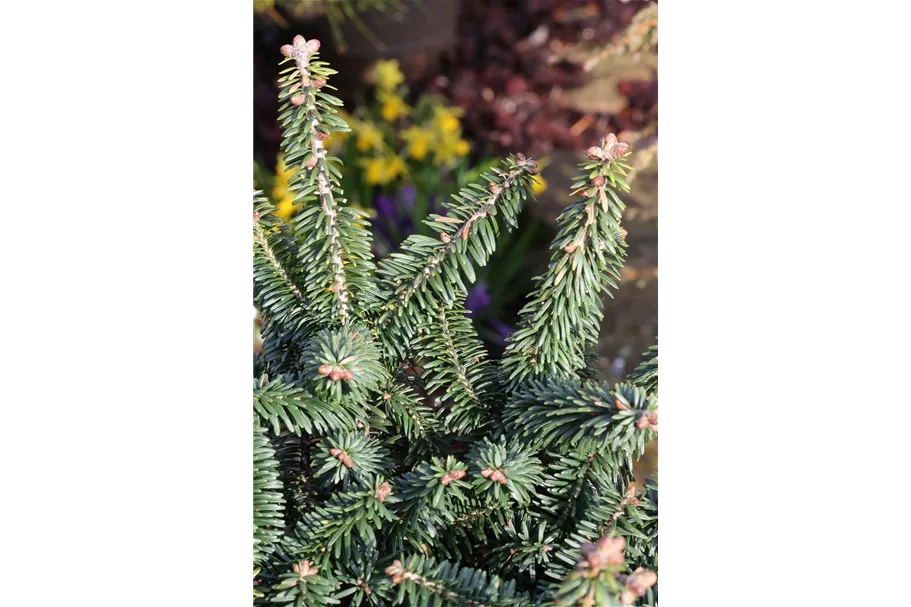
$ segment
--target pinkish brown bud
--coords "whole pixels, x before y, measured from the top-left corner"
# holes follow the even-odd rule
[[[465,475],[467,473],[463,470],[457,469],[458,470],[453,470],[448,472],[448,473],[453,480],[458,480],[462,479]]]
[[[626,410],[629,408],[619,399],[615,399],[615,407],[619,410]]]
[[[636,494],[636,487],[633,485],[629,485],[625,491],[626,498],[627,497],[634,497]]]
[[[352,371],[347,369],[345,369],[342,374],[342,379],[345,381],[350,381],[353,379],[354,375]]]
[[[329,138],[330,134],[326,132],[320,130],[316,130],[315,133],[316,137],[321,141],[323,141]]]
[[[618,140],[616,135],[613,133],[609,133],[606,137],[602,145],[602,149],[610,150],[613,146],[617,144]]]
[[[630,498],[629,497],[628,504],[634,506],[635,506],[639,504],[639,502],[638,498],[634,497]]]
[[[659,412],[655,411],[650,413],[648,417],[649,423],[651,425],[657,425],[658,423],[658,413]]]
[[[489,183],[489,190],[495,195],[499,194],[502,188],[498,185],[494,183]]]
[[[320,365],[318,369],[318,373],[322,376],[326,376],[330,374],[332,371],[332,367],[328,366],[330,365]]]
[[[333,368],[329,375],[330,379],[333,381],[339,381],[343,374],[343,370],[336,367],[337,368]]]
[[[636,427],[641,430],[647,428],[650,424],[647,416],[643,414],[638,418],[636,423]]]
[[[449,234],[445,232],[441,232],[440,235],[441,240],[445,243],[449,243],[451,240],[451,238]]]
[[[621,227],[620,234],[621,238],[625,240],[626,239],[628,235],[628,231],[626,229],[622,228]]]
[[[595,569],[599,569],[603,568],[605,561],[604,556],[599,552],[594,544],[586,543],[580,546],[581,553],[587,562],[589,566]]]
[[[622,553],[626,546],[626,540],[621,536],[617,536],[615,537],[605,537],[600,539],[597,544],[598,550],[606,554],[622,554]]]
[[[308,159],[305,165],[307,169],[313,169],[316,165],[318,161],[318,159],[315,155],[311,155]]]
[[[605,184],[605,180],[603,176],[599,174],[595,176],[592,180],[592,185],[599,188],[604,186]]]
[[[342,450],[334,447],[335,448],[330,449],[330,454],[334,457],[338,457],[338,455],[342,453]]]
[[[605,156],[604,150],[597,146],[593,146],[586,150],[586,154],[590,159],[595,160],[604,160]]]
[[[298,93],[291,97],[290,103],[295,106],[300,106],[304,104],[305,98],[303,94]]]
[[[629,591],[625,591],[620,594],[619,599],[620,604],[624,606],[632,605],[636,598],[635,594]]]
[[[639,568],[627,579],[627,585],[629,589],[639,597],[644,596],[649,588],[657,582],[657,574],[652,571]]]
[[[312,53],[319,51],[321,44],[319,40],[315,39],[312,39],[306,43],[307,50]]]
[[[286,44],[280,48],[281,54],[285,57],[290,57],[294,54],[294,49],[292,45]]]
[[[306,41],[303,35],[297,35],[293,38],[293,42],[294,46],[299,47],[305,44]]]
[[[318,89],[319,89],[323,88],[326,84],[328,82],[324,79],[313,79],[311,82],[314,87]]]
[[[618,143],[610,148],[610,156],[613,158],[619,158],[623,156],[628,152],[629,146],[626,142]]]
[[[595,544],[584,544],[581,548],[582,553],[588,562],[589,566],[597,570],[603,569],[606,566],[618,566],[624,563],[623,549],[625,548],[625,540],[621,537],[606,537],[601,539]]]
[[[481,472],[482,477],[489,479],[494,472],[492,469],[486,469]]]
[[[259,221],[260,217],[260,213],[258,211],[254,211],[253,217],[254,221],[254,223]]]
[[[524,165],[526,161],[526,157],[521,153],[517,153],[515,156],[515,160],[518,165],[520,166]]]
[[[391,399],[392,397],[392,395],[388,393],[384,393],[382,397],[384,401],[387,401]]]
[[[334,283],[330,286],[329,291],[333,293],[337,293],[340,289],[340,285],[338,283]]]
[[[538,174],[538,166],[536,161],[532,160],[528,160],[525,164],[526,169],[529,174],[534,175]]]
[[[400,560],[395,560],[393,564],[389,566],[384,570],[387,575],[393,575],[393,574],[401,572],[403,568],[402,564]]]
[[[375,498],[382,503],[391,493],[391,487],[388,482],[384,482],[375,492]]]
[[[305,560],[300,563],[296,563],[292,564],[292,570],[302,579],[311,576],[316,575],[320,569],[311,566],[309,561]]]
[[[351,457],[346,453],[343,452],[339,455],[338,459],[342,462],[345,467],[349,469],[353,467],[353,461]]]

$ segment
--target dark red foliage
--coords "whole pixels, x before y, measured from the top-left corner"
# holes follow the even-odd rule
[[[568,45],[582,41],[606,46],[624,29],[644,4],[638,1],[624,3],[617,0],[465,0],[462,5],[459,28],[459,44],[443,57],[439,75],[415,84],[416,88],[442,94],[466,111],[464,129],[467,136],[475,140],[488,142],[490,153],[497,154],[521,149],[534,156],[539,156],[553,148],[583,148],[594,143],[605,131],[640,130],[657,116],[657,82],[625,82],[621,93],[630,98],[629,107],[618,115],[594,115],[592,123],[596,128],[572,130],[582,117],[581,113],[562,107],[551,98],[554,88],[570,89],[584,85],[585,77],[579,66],[564,62],[548,64],[548,58]]]

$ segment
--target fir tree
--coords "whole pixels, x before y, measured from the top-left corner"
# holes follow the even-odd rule
[[[631,465],[657,433],[657,344],[627,382],[611,386],[599,380],[592,361],[605,293],[618,282],[625,246],[621,218],[627,150],[612,134],[588,152],[573,191],[579,200],[562,213],[549,267],[538,280],[502,361],[489,360],[465,309],[466,288],[496,249],[499,233],[517,228],[517,216],[531,194],[538,164],[517,153],[445,203],[443,215],[432,215],[424,222],[438,237],[410,236],[398,252],[374,265],[370,227],[363,213],[347,205],[340,183],[340,161],[329,156],[322,142],[333,132],[347,130],[327,80],[334,72],[318,58],[319,42],[298,36],[281,50],[289,67],[281,74],[281,118],[285,161],[292,171],[291,188],[304,207],[289,226],[276,216],[271,202],[254,192],[254,299],[265,320],[263,350],[254,361],[254,594],[257,604],[324,605],[657,605],[657,479],[650,480],[643,494],[634,483]]]

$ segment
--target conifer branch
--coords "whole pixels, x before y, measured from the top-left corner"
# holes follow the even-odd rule
[[[294,433],[285,432],[270,439],[275,450],[275,458],[278,462],[281,480],[286,504],[285,515],[285,528],[293,532],[294,528],[302,513],[312,508],[320,499],[310,480],[309,465],[311,455],[310,440]],[[287,534],[284,539],[288,540]]]
[[[366,401],[369,394],[379,389],[389,378],[388,372],[380,361],[380,355],[370,331],[359,327],[325,329],[313,337],[304,348],[301,356],[300,365],[303,384],[328,400],[354,402],[366,409]]]
[[[315,567],[308,560],[292,563],[292,571],[281,576],[281,581],[272,588],[278,591],[270,597],[271,602],[291,604],[295,607],[323,607],[340,603],[333,595],[335,585],[332,581],[319,573],[319,568]]]
[[[415,352],[424,372],[422,377],[428,394],[440,393],[440,399],[447,411],[444,421],[451,432],[465,434],[478,428],[486,421],[492,421],[490,417],[484,415],[487,386],[491,383],[491,369],[486,358],[487,354],[463,306],[458,303],[451,308],[441,307],[419,324]]]
[[[435,457],[429,462],[422,462],[411,472],[405,473],[395,484],[401,487],[401,503],[398,513],[405,523],[404,530],[405,539],[416,549],[431,542],[455,517],[455,511],[459,506],[467,503],[470,497],[463,491],[471,487],[466,480],[466,465],[457,461],[453,456],[448,456],[445,461]]]
[[[639,494],[632,485],[602,489],[582,516],[575,518],[578,522],[570,532],[562,536],[554,558],[545,574],[555,580],[563,580],[570,574],[581,558],[583,545],[606,535],[620,535],[626,539],[624,552],[632,567],[648,567],[655,569],[658,565],[658,538],[657,493],[653,485],[649,484],[645,495]]]
[[[430,433],[439,425],[434,411],[420,402],[412,387],[398,383],[391,383],[383,392],[380,398],[379,405],[406,438],[410,440],[419,439],[429,440]]]
[[[272,215],[274,208],[260,191],[254,191],[253,233],[254,241],[254,298],[264,315],[282,324],[290,331],[295,330],[295,325],[303,320],[307,303],[305,297],[292,279],[289,271],[277,252],[277,240],[283,236],[279,230],[282,221]]]
[[[433,559],[416,555],[409,558],[398,559],[385,570],[394,585],[399,586],[399,592],[394,604],[401,604],[407,596],[409,607],[425,607],[431,605],[446,605],[470,607],[530,607],[532,603],[526,594],[517,592],[514,581],[505,581],[484,572],[452,564],[444,561],[438,563]]]
[[[493,443],[488,439],[473,444],[468,457],[470,464],[469,469],[472,485],[480,499],[503,506],[507,504],[510,498],[520,505],[527,504],[536,493],[542,478],[543,470],[538,459],[531,451],[516,443],[507,447],[504,443]]]
[[[399,501],[390,484],[381,477],[375,477],[371,488],[334,494],[324,505],[304,514],[296,529],[302,549],[300,556],[319,556],[349,559],[363,552],[375,550],[378,544],[376,531],[382,528],[384,521],[388,523],[397,520],[397,516],[388,507]]]
[[[563,529],[568,520],[574,520],[590,500],[592,493],[603,491],[605,487],[611,487],[617,475],[618,464],[615,460],[604,453],[605,449],[597,440],[581,441],[577,449],[567,449],[560,453],[551,453],[552,460],[547,469],[542,493],[539,497],[541,507],[555,518],[555,527]]]
[[[262,428],[254,415],[254,441],[253,464],[254,469],[253,490],[254,514],[254,564],[261,563],[272,550],[274,545],[280,539],[284,523],[283,515],[284,501],[282,494],[282,485],[278,473],[278,464],[274,457],[275,453]]]
[[[275,434],[280,434],[282,427],[296,434],[340,430],[352,426],[359,410],[352,405],[327,403],[317,398],[303,389],[288,383],[281,377],[271,380],[264,374],[259,380],[254,380],[253,392],[254,410],[259,416],[263,423],[270,425]]]
[[[392,254],[380,262],[378,270],[388,295],[378,325],[386,346],[404,357],[406,344],[410,343],[417,322],[421,321],[428,311],[450,306],[467,292],[463,276],[471,282],[475,279],[473,264],[485,265],[496,247],[497,223],[493,218],[499,210],[507,227],[515,228],[522,203],[531,192],[531,179],[537,172],[537,163],[518,154],[505,162],[505,170],[496,168],[482,174],[482,178],[490,183],[487,188],[475,183],[464,188],[449,201],[443,203],[445,215],[432,215],[423,223],[441,236],[439,240],[415,234],[407,238],[398,253]]]
[[[528,439],[535,445],[543,448],[555,443],[572,444],[586,438],[601,440],[615,452],[631,455],[641,456],[647,443],[657,436],[657,398],[647,396],[644,390],[631,384],[617,384],[613,392],[604,384],[572,380],[547,382],[532,381],[524,388],[516,392],[506,407],[504,416],[508,430]]]
[[[553,253],[546,273],[539,278],[527,304],[520,310],[520,326],[508,339],[509,344],[503,358],[502,369],[509,386],[514,388],[529,378],[539,377],[569,378],[585,367],[585,349],[596,343],[603,314],[603,295],[611,287],[616,288],[625,252],[625,232],[620,225],[620,218],[625,206],[614,190],[628,191],[630,186],[622,179],[629,167],[622,161],[628,153],[628,146],[611,135],[598,146],[588,149],[589,162],[580,164],[580,177],[574,182],[573,195],[580,196],[585,200],[570,205],[558,219],[560,229],[551,246]]]
[[[526,513],[515,517],[505,528],[505,537],[499,542],[499,546],[493,552],[491,556],[499,571],[517,574],[527,572],[531,581],[535,582],[537,578],[537,570],[539,566],[546,566],[550,561],[556,539],[554,532],[545,521],[541,521],[532,528],[533,522]]]
[[[313,459],[314,476],[324,490],[337,488],[346,492],[353,483],[363,487],[371,486],[374,478],[384,471],[383,462],[388,459],[389,454],[376,439],[359,432],[343,432],[321,439],[319,447]]]
[[[628,574],[623,573],[625,566],[625,557],[623,553],[627,543],[624,538],[607,536],[600,539],[595,543],[586,543],[581,546],[582,557],[575,568],[555,590],[553,602],[562,606],[590,607],[616,605],[627,606],[648,595],[651,588],[657,581],[657,573],[640,568]]]
[[[639,498],[639,504],[636,510],[638,517],[633,522],[638,533],[632,533],[627,536],[628,544],[628,554],[633,567],[642,566],[658,572],[658,482],[657,475],[647,481],[645,494]]]
[[[638,386],[642,387],[647,393],[657,395],[658,385],[658,344],[656,343],[650,347],[643,355],[643,359],[633,372],[629,377],[629,381]]]
[[[331,133],[349,131],[348,127],[332,106],[340,106],[342,101],[320,90],[327,86],[326,78],[336,72],[315,59],[320,46],[319,40],[306,41],[302,36],[295,36],[293,45],[286,45],[281,48],[283,56],[294,60],[295,66],[280,79],[284,133],[282,148],[285,152],[285,163],[292,174],[290,190],[296,190],[295,201],[317,200],[316,206],[306,206],[294,221],[301,242],[300,259],[308,274],[308,294],[317,316],[326,322],[347,326],[352,322],[357,296],[362,296],[361,306],[367,302],[371,288],[367,280],[373,273],[372,254],[370,250],[370,234],[363,214],[341,204],[343,193],[340,187],[340,172],[330,162],[323,142]]]

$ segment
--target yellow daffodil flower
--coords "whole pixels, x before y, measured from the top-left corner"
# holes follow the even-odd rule
[[[466,156],[470,151],[470,145],[467,141],[462,139],[458,139],[454,145],[454,152],[455,156],[460,157]]]
[[[285,164],[282,155],[278,159],[276,167],[276,176],[272,192],[272,198],[276,203],[276,210],[275,215],[286,221],[290,221],[290,219],[300,207],[300,204],[294,204],[294,195],[289,190],[289,182],[294,173]]]
[[[438,106],[434,107],[433,125],[445,135],[450,135],[459,131],[460,127],[460,123],[459,118],[465,113],[461,108]]]
[[[362,152],[373,150],[379,151],[383,149],[383,136],[381,131],[373,124],[369,122],[361,122],[353,129],[356,140],[356,147]]]
[[[365,173],[364,177],[368,184],[375,185],[384,183],[385,175],[384,167],[385,163],[383,159],[379,157],[373,157],[375,158],[363,159],[358,163],[365,168]]]
[[[407,172],[407,168],[405,162],[400,156],[396,155],[387,159],[386,164],[386,170],[389,181],[391,181]]]
[[[382,118],[388,122],[392,122],[400,117],[409,116],[411,109],[404,101],[401,97],[390,93],[380,92],[378,96],[382,103],[380,111]]]
[[[299,210],[300,206],[295,204],[292,196],[288,196],[278,201],[274,215],[281,218],[286,222],[290,222],[292,216]]]
[[[395,59],[389,60],[379,60],[375,65],[373,71],[373,79],[377,88],[383,91],[392,92],[404,81],[404,77],[399,68],[399,62]]]
[[[433,149],[434,153],[434,164],[438,166],[443,166],[448,164],[458,157],[466,156],[470,150],[470,146],[468,142],[458,137],[453,137],[447,136],[438,141]]]
[[[401,131],[400,136],[407,145],[406,147],[409,157],[420,162],[425,159],[433,137],[432,131],[416,126],[412,126]]]
[[[392,181],[406,172],[407,168],[403,159],[398,156],[392,156],[387,158],[381,157],[374,157],[362,160],[358,163],[365,168],[365,173],[364,177],[368,184],[373,185],[384,185]]]
[[[273,200],[281,200],[288,194],[289,181],[294,173],[286,167],[284,160],[283,155],[279,155],[277,159],[275,180],[273,185],[272,196]]]

